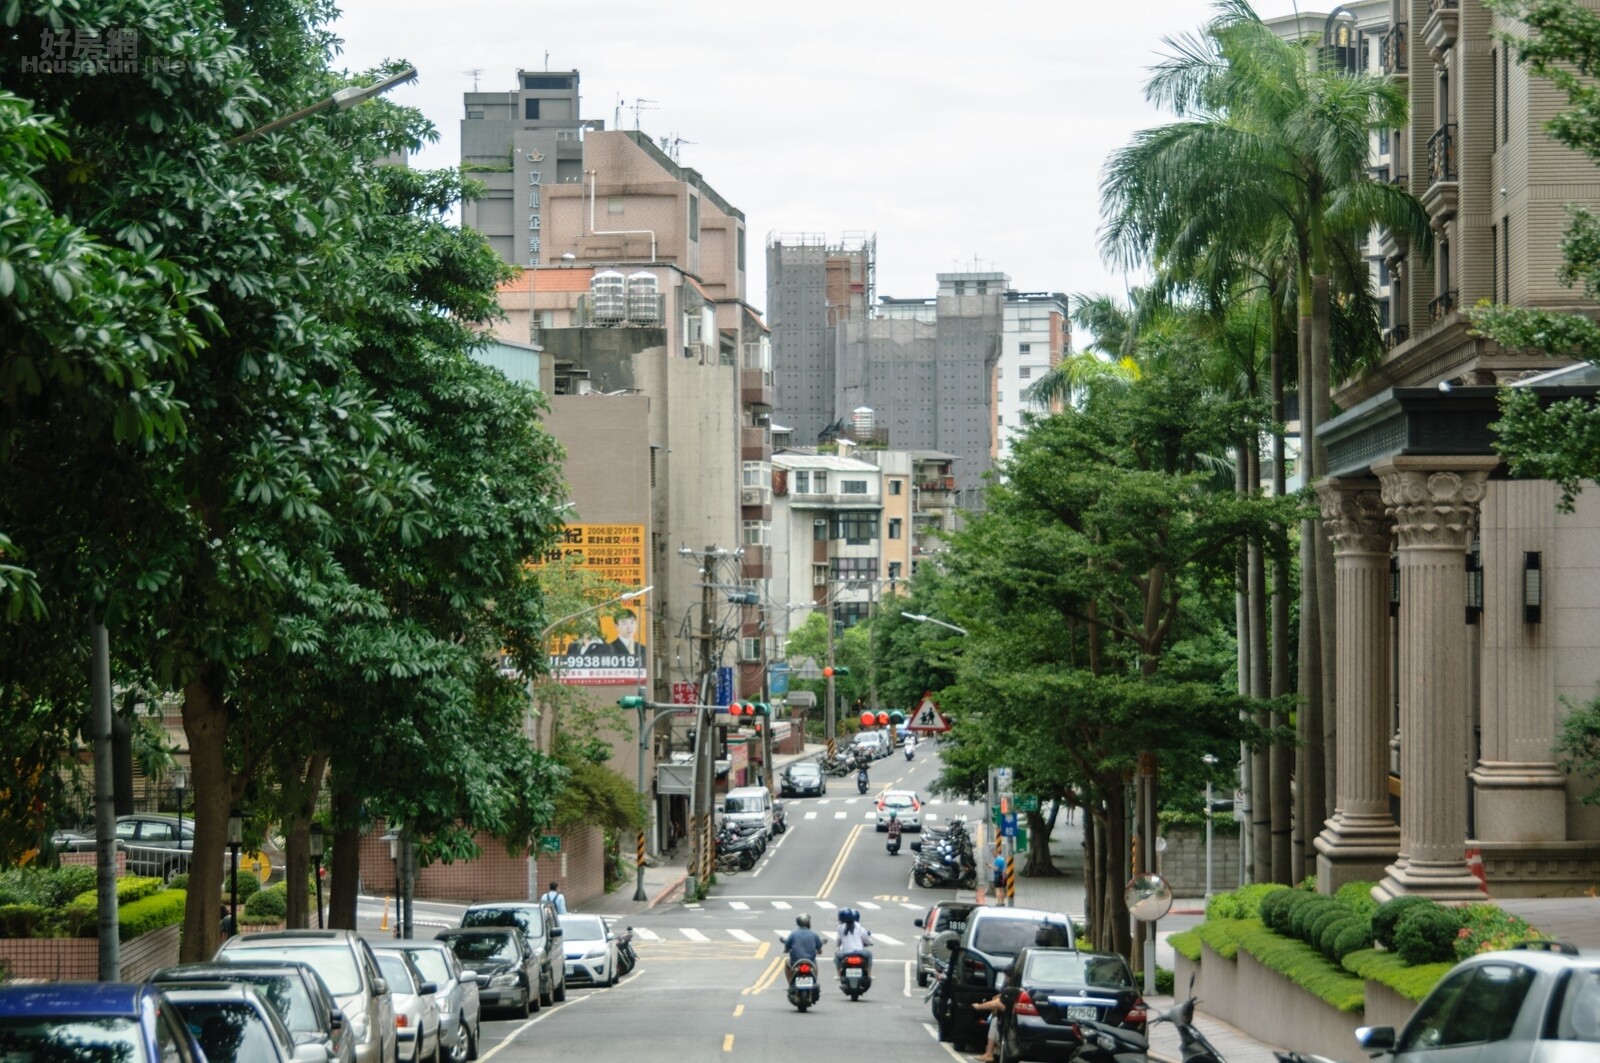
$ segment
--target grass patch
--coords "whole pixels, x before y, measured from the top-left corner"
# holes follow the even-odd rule
[[[1454,965],[1450,961],[1414,966],[1406,965],[1396,953],[1374,949],[1366,949],[1351,953],[1343,960],[1343,968],[1361,978],[1381,983],[1409,1001],[1420,1002]]]
[[[1230,960],[1235,957],[1241,942],[1241,931],[1254,927],[1261,928],[1260,920],[1212,919],[1196,926],[1193,931],[1204,944],[1208,945],[1222,957]]]
[[[1287,939],[1267,929],[1256,920],[1244,920],[1236,932],[1240,946],[1261,964],[1284,976],[1308,992],[1342,1012],[1358,1012],[1363,1010],[1365,999],[1364,980],[1330,960],[1318,950],[1304,942]]]
[[[1195,927],[1189,930],[1170,935],[1168,939],[1168,943],[1176,953],[1183,956],[1191,962],[1200,962],[1202,947],[1202,938]]]

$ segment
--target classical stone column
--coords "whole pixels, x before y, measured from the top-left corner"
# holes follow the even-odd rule
[[[1481,900],[1484,893],[1466,865],[1466,778],[1469,754],[1464,581],[1465,559],[1489,472],[1498,463],[1493,458],[1461,456],[1394,457],[1375,464],[1384,502],[1396,523],[1400,578],[1401,827],[1406,861],[1391,864],[1375,893],[1383,897],[1417,894],[1446,902]]]
[[[1475,834],[1488,857],[1497,846],[1563,842],[1567,839],[1565,776],[1553,761],[1551,752],[1558,727],[1554,656],[1549,650],[1545,624],[1527,624],[1523,608],[1523,573],[1526,552],[1542,552],[1548,569],[1555,537],[1556,485],[1547,481],[1510,481],[1498,484],[1482,508],[1479,536],[1484,579],[1484,608],[1482,616],[1481,754],[1472,776],[1475,787]]]
[[[1319,891],[1330,894],[1349,881],[1377,881],[1399,853],[1400,833],[1388,809],[1388,781],[1390,671],[1389,562],[1394,528],[1375,481],[1328,479],[1318,485],[1323,523],[1335,554],[1337,723],[1336,776],[1338,791],[1336,810],[1315,840]]]

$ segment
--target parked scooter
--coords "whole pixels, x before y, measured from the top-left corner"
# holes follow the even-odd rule
[[[631,972],[637,961],[637,956],[633,946],[633,928],[629,925],[622,934],[617,935],[616,941],[618,948],[619,968],[619,974],[624,976]]]
[[[1220,1051],[1209,1042],[1193,1022],[1193,1012],[1197,1000],[1192,994],[1193,979],[1190,980],[1191,995],[1185,1000],[1176,1004],[1167,1011],[1156,1016],[1151,1022],[1167,1022],[1173,1025],[1179,1036],[1182,1063],[1225,1063]]]
[[[783,804],[775,800],[772,805],[773,823],[772,834],[777,835],[785,833],[787,829],[787,822]]]
[[[814,961],[802,959],[795,962],[792,966],[788,986],[788,1000],[803,1014],[809,1007],[820,1002],[820,988],[817,968]]]
[[[1073,1063],[1146,1063],[1148,1056],[1148,1040],[1137,1033],[1120,1027],[1091,1020],[1080,1020],[1075,1023],[1081,1043],[1072,1057]]]
[[[866,970],[866,956],[860,952],[847,952],[838,955],[840,989],[854,1001],[859,999],[870,987],[872,981]]]

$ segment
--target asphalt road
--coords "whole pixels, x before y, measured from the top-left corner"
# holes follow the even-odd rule
[[[924,790],[938,770],[930,743],[908,764],[899,753],[875,763],[868,796],[858,796],[853,777],[830,779],[827,797],[786,800],[790,829],[771,843],[761,862],[749,871],[723,876],[703,903],[674,903],[631,918],[640,964],[613,989],[570,989],[567,1001],[522,1021],[488,1015],[483,1024],[480,1060],[511,1063],[581,1056],[585,1063],[637,1063],[641,1060],[724,1061],[805,1058],[901,1063],[965,1058],[937,1042],[927,1006],[914,980],[915,919],[935,900],[953,892],[921,889],[910,883],[912,831],[898,856],[891,857],[873,821],[875,796],[885,788]],[[780,941],[802,911],[811,914],[815,928],[831,939],[838,907],[857,907],[876,939],[874,985],[855,1003],[838,991],[827,963],[822,1002],[803,1015],[786,1002]],[[455,922],[462,906],[419,902],[413,919],[418,937]],[[976,824],[979,810],[963,804],[936,800],[925,809],[931,826],[963,814]],[[364,903],[361,923],[375,926],[380,910]]]

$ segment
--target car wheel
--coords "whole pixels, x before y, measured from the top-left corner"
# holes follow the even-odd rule
[[[567,989],[564,976],[554,992],[554,999],[558,1002],[564,1002],[567,998]]]
[[[457,1020],[457,1031],[455,1041],[448,1054],[448,1063],[465,1063],[474,1058],[475,1053],[470,1030],[466,1023],[465,1016],[461,1015]]]
[[[525,1018],[531,1014],[532,1008],[532,1001],[525,987],[522,992],[520,1005],[516,1010],[520,1017]]]
[[[541,1006],[551,1006],[555,1003],[554,993],[552,988],[542,988],[540,999]],[[542,979],[541,986],[548,986],[549,982],[553,982],[553,977],[547,982]]]
[[[615,964],[611,964],[608,979],[606,983],[608,988],[614,987],[618,984],[619,978]]]

